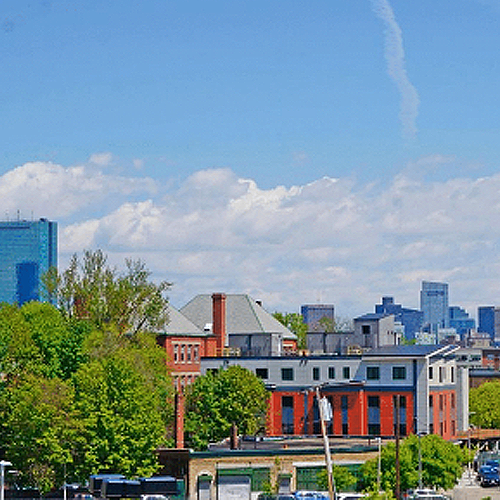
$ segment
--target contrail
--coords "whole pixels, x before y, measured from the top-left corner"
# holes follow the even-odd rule
[[[384,22],[385,28],[385,46],[384,51],[389,75],[396,84],[401,96],[400,111],[399,115],[402,125],[404,138],[410,140],[415,139],[417,134],[416,120],[418,115],[419,97],[417,91],[408,78],[405,66],[405,58],[403,44],[402,32],[396,20],[391,6],[387,0],[371,0],[374,13]]]

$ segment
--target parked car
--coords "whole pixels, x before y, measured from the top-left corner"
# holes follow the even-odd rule
[[[309,491],[297,491],[294,496],[295,500],[330,500],[328,494],[324,493],[325,492]]]
[[[257,496],[257,500],[295,500],[295,496],[291,494],[273,494],[261,493]]]
[[[498,466],[484,465],[479,468],[478,475],[478,480],[481,486],[484,487],[491,486],[495,486],[500,484],[500,476]]]

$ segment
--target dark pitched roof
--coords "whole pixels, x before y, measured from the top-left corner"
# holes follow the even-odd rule
[[[249,296],[245,294],[226,294],[226,330],[228,334],[239,334],[278,333],[282,335],[284,339],[296,339],[295,334],[285,327],[270,314],[259,304]],[[212,296],[208,294],[203,294],[195,297],[179,310],[180,312],[201,329],[203,330],[206,325],[211,325],[213,320],[212,315]]]

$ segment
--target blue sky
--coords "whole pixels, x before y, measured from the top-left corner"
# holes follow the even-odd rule
[[[450,281],[452,301],[474,310],[477,304],[496,303],[500,278],[496,260],[500,235],[499,160],[500,0],[400,0],[174,1],[4,0],[0,6],[0,188],[4,215],[47,216],[60,222],[61,263],[74,251],[100,246],[116,261],[129,254],[145,259],[157,278],[173,279],[172,302],[179,306],[195,294],[213,291],[246,292],[263,299],[270,309],[294,310],[302,303],[321,301],[337,303],[339,315],[367,313],[384,293],[411,307],[417,307],[421,279]]]

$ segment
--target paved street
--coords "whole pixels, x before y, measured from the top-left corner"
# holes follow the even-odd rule
[[[467,470],[459,483],[452,492],[446,492],[455,500],[480,500],[486,497],[489,497],[493,500],[500,500],[500,487],[482,488],[475,479],[475,474],[473,471],[470,478]]]

